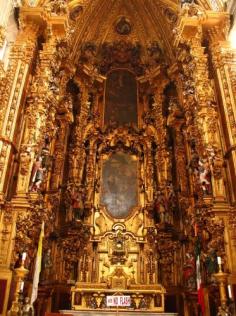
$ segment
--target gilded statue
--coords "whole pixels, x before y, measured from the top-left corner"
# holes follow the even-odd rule
[[[50,276],[52,271],[53,264],[52,260],[51,249],[47,249],[43,257],[42,264],[42,280],[45,281],[49,281]]]
[[[30,301],[29,297],[26,297],[24,301],[24,303],[22,307],[22,311],[21,315],[24,316],[34,316],[34,308],[32,304],[30,304]]]
[[[219,308],[218,311],[217,316],[232,316],[232,315],[229,310],[229,309],[226,304],[222,304]]]
[[[43,167],[43,159],[40,155],[39,157],[37,157],[33,165],[32,173],[31,176],[30,187],[30,191],[37,191],[40,189],[42,181],[43,181],[44,177],[44,173],[46,172],[46,168]]]
[[[193,253],[189,252],[187,252],[185,256],[185,259],[183,268],[184,284],[188,290],[189,291],[194,291],[196,288],[196,268],[195,257]]]

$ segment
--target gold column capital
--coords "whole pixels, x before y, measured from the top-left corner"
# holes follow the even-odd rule
[[[229,42],[227,41],[213,41],[210,43],[210,47],[213,64],[216,68],[219,68],[225,65],[229,65],[231,69],[236,63],[236,50],[232,48]]]
[[[53,14],[52,12],[45,7],[30,7],[26,6],[28,7],[22,7],[21,10],[21,26],[23,30],[29,23],[32,24],[38,25],[41,31],[46,30],[51,34],[48,35],[54,35],[58,37],[64,37],[67,33],[69,24],[68,20],[68,16],[66,13],[62,15]]]
[[[230,17],[229,13],[225,12],[215,12],[214,14],[205,25],[205,26],[210,44],[215,43],[223,42],[227,41],[227,39],[230,27]]]
[[[206,11],[202,9],[202,8],[195,4],[191,4],[185,3],[181,9],[179,19],[177,26],[174,31],[175,33],[175,37],[174,46],[177,48],[180,43],[185,42],[192,42],[199,33],[200,29],[205,35],[206,31],[211,40],[219,41],[226,40],[228,33],[230,25],[230,17],[229,13],[225,12]]]

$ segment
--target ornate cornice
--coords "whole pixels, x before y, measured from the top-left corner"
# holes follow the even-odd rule
[[[21,24],[21,29],[25,30],[24,29],[29,23],[32,24],[38,25],[42,30],[47,29],[49,33],[53,32],[55,35],[64,36],[65,36],[69,26],[68,23],[68,19],[67,15],[57,15],[52,12],[44,7],[22,7],[21,10],[21,14],[20,18]]]
[[[181,10],[180,17],[178,21],[177,25],[174,31],[175,35],[175,40],[174,45],[177,47],[181,42],[186,41],[192,41],[196,37],[199,32],[201,27],[202,36],[208,40],[215,41],[222,41],[226,40],[228,34],[229,28],[229,23],[230,21],[228,12],[219,12],[207,11],[203,10],[200,6],[193,4],[189,4],[185,3]]]

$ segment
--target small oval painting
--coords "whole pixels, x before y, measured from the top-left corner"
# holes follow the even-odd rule
[[[116,24],[115,28],[117,33],[121,35],[129,35],[131,32],[131,26],[130,22],[126,17],[122,16],[123,17],[120,17],[116,23]]]

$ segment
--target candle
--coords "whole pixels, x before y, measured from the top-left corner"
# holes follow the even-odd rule
[[[221,265],[221,257],[219,256],[218,255],[217,260],[218,265]]]
[[[197,225],[195,222],[194,227],[194,236],[197,237],[197,228],[198,230]]]
[[[231,300],[232,298],[232,291],[230,283],[228,286],[228,295]]]
[[[26,252],[23,252],[22,257],[22,261],[24,262],[26,258],[27,254]]]
[[[20,288],[20,292],[23,292],[24,286],[24,281],[21,281]]]

